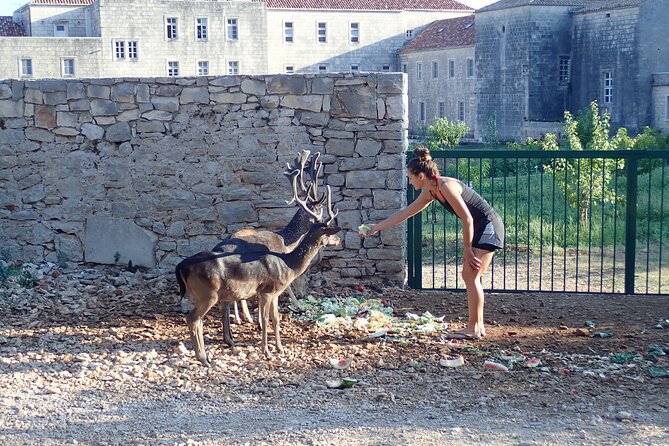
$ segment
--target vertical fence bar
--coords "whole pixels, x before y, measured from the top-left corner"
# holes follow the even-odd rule
[[[581,160],[580,157],[577,161],[577,177],[576,181],[577,185],[576,202],[576,249],[575,272],[575,291],[579,292],[578,291],[579,267],[580,234],[581,214]]]
[[[564,233],[563,248],[563,291],[566,291],[566,282],[567,272],[566,268],[567,262],[567,211],[568,207],[567,194],[568,193],[564,192],[564,214],[563,229]],[[564,170],[564,183],[566,186],[568,177],[567,174],[568,170],[566,167]],[[566,165],[566,158],[565,163]]]
[[[603,288],[604,256],[604,239],[605,219],[604,206],[605,208],[604,194],[602,194],[600,204],[601,202],[601,213],[600,246],[600,287],[599,292],[602,293],[603,292]],[[606,166],[608,159],[602,159],[602,179],[606,179]]]
[[[551,291],[554,291],[554,279],[555,257],[554,258],[555,250],[555,202],[556,204],[555,195],[556,176],[555,165],[555,160],[552,161],[553,165],[552,174],[552,201],[553,205],[552,208],[552,220],[551,249]]]
[[[515,255],[515,278],[514,285],[516,290],[518,290],[518,227],[518,220],[519,222],[518,214],[519,202],[518,204],[519,196],[518,192],[519,190],[519,158],[516,158],[516,173],[515,177],[516,181],[515,186],[515,242],[516,246]]]
[[[591,261],[592,239],[592,197],[594,174],[594,159],[590,159],[590,163],[589,172],[590,174],[588,207],[587,211],[588,215],[588,250],[587,273],[587,291],[590,292],[591,286]],[[602,197],[603,195],[603,189],[604,185],[602,184]]]
[[[527,212],[527,286],[526,288],[529,292],[530,288],[530,249],[531,245],[530,240],[530,207],[531,203],[530,201],[531,191],[530,187],[531,181],[531,173],[532,169],[531,162],[531,158],[528,157],[527,162],[527,202],[526,206]]]
[[[665,162],[662,158],[661,188],[660,207],[660,228],[659,232],[660,236],[659,245],[658,270],[658,294],[662,294],[662,254],[663,232],[664,210],[664,201],[665,179]]]
[[[542,291],[543,279],[543,226],[544,196],[543,198],[544,190],[544,178],[543,159],[542,161],[540,175],[540,207],[539,230],[539,238],[540,242],[539,247],[539,291]]]
[[[614,208],[613,231],[614,235],[613,246],[613,270],[612,291],[616,292],[615,291],[616,276],[617,264],[617,240],[618,234],[617,230],[618,214],[618,200],[619,202],[618,194],[619,166],[619,161],[618,157],[615,161],[616,164],[615,169],[615,176],[614,199]]]
[[[652,160],[648,160],[649,164],[648,177],[648,199],[646,211],[647,221],[646,261],[646,279],[645,283],[646,287],[645,293],[647,294],[649,289],[650,263],[650,244],[651,222],[651,206],[652,176]]]
[[[625,294],[634,294],[635,290],[635,262],[636,240],[636,230],[637,208],[636,204],[637,192],[637,175],[638,159],[632,155],[627,160],[627,180],[626,203],[626,233],[625,237],[626,241],[625,256]]]

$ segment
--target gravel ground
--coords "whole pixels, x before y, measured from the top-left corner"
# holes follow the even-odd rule
[[[259,356],[259,334],[251,324],[233,326],[238,346],[231,350],[224,346],[218,313],[205,322],[205,341],[215,360],[212,368],[204,368],[193,358],[184,318],[175,308],[176,285],[172,277],[129,272],[111,268],[86,269],[84,265],[61,269],[53,265],[28,265],[37,286],[31,287],[30,279],[12,277],[0,286],[0,445],[224,445],[228,444],[315,445],[428,445],[439,444],[466,445],[669,445],[669,379],[650,377],[647,372],[651,358],[659,368],[667,367],[662,358],[639,357],[625,364],[611,364],[601,355],[548,350],[529,352],[542,358],[543,367],[514,367],[508,372],[487,371],[482,365],[502,344],[502,329],[491,323],[488,341],[472,347],[448,346],[440,333],[412,337],[404,342],[391,342],[361,334],[333,330],[283,314],[282,333],[286,351],[267,361]],[[342,390],[328,388],[325,381],[346,376],[359,380],[356,386]],[[465,357],[465,367],[442,368],[438,359],[460,353]],[[387,288],[378,294],[392,297],[398,309],[404,303],[401,296],[417,294]],[[335,370],[328,362],[331,357],[354,359],[347,371]],[[667,341],[667,330],[658,330],[652,342]],[[669,309],[667,299],[654,304],[658,312]],[[514,299],[506,298],[503,308],[513,314]]]

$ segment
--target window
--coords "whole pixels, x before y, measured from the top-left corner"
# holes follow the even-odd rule
[[[438,104],[437,116],[441,118],[445,116],[445,102],[443,101],[439,101]]]
[[[403,73],[407,73],[408,75],[408,64],[404,63],[402,65],[402,71]]]
[[[129,41],[127,42],[128,50],[128,58],[132,60],[137,60],[138,58],[138,42],[136,41]]]
[[[449,78],[454,78],[455,76],[455,61],[453,60],[449,60],[448,62],[448,66]]]
[[[351,72],[355,73],[359,72],[359,64],[351,64],[350,68]]]
[[[439,73],[438,62],[436,61],[432,61],[432,77],[433,79],[437,79],[439,77]]]
[[[416,76],[417,80],[422,80],[422,63],[418,62],[416,65]]]
[[[608,104],[612,103],[613,95],[613,73],[610,71],[605,71],[603,74],[603,95],[604,103]]]
[[[114,44],[114,56],[116,60],[122,60],[126,58],[126,52],[125,41],[115,41]]]
[[[294,66],[290,65],[286,66],[285,65],[284,72],[287,74],[293,74],[294,72]]]
[[[55,23],[54,26],[54,36],[57,37],[67,37],[68,35],[68,24],[66,23]]]
[[[294,41],[293,27],[293,23],[291,22],[285,22],[284,25],[284,41],[290,43]]]
[[[33,75],[33,68],[32,59],[26,58],[20,59],[19,69],[21,78],[22,77],[32,77]]]
[[[419,102],[419,120],[424,123],[426,120],[425,103],[423,102]]]
[[[239,74],[239,61],[228,61],[228,74],[231,75],[235,75]]]
[[[350,23],[350,43],[359,43],[359,23]]]
[[[75,62],[74,58],[63,58],[61,61],[61,73],[62,77],[74,77],[75,75]]]
[[[465,105],[464,101],[458,101],[458,120],[461,121],[465,121]]]
[[[197,67],[199,76],[205,76],[209,74],[209,61],[198,61],[198,65]]]
[[[202,41],[207,40],[208,38],[208,19],[206,18],[197,18],[196,21],[196,39]]]
[[[327,65],[323,64],[320,64],[318,67],[318,72],[321,73],[326,73],[328,72]]]
[[[382,71],[385,72],[390,72],[390,65],[388,64],[383,64],[382,67]]]
[[[326,43],[327,41],[327,26],[326,22],[318,22],[317,25],[317,41],[320,43]]]
[[[168,76],[178,76],[179,74],[179,62],[177,61],[169,61],[168,64],[168,68],[167,72]]]
[[[170,18],[166,18],[166,36],[168,40],[172,40],[177,39],[177,18],[169,17]]]
[[[467,74],[466,72],[467,78],[471,78],[474,77],[474,59],[468,58],[467,61]]]
[[[234,40],[234,41],[238,40],[238,20],[235,18],[231,18],[227,19],[227,40]]]
[[[560,85],[564,85],[569,83],[570,79],[570,56],[560,56],[559,61],[559,81]]]
[[[411,39],[413,36],[413,29],[409,29],[405,31],[405,35],[406,39]]]

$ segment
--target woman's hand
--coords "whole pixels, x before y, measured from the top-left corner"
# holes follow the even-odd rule
[[[358,228],[359,230],[359,236],[363,238],[368,237],[376,234],[381,231],[379,231],[374,224],[366,225],[368,224],[363,224]]]
[[[473,249],[471,248],[465,248],[464,253],[464,263],[469,266],[474,270],[479,270],[481,266],[482,262],[474,253]]]

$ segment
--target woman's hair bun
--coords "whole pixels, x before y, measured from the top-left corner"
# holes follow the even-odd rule
[[[414,157],[418,159],[419,161],[423,162],[427,162],[432,160],[432,158],[430,152],[428,148],[423,146],[419,146],[414,149]]]

